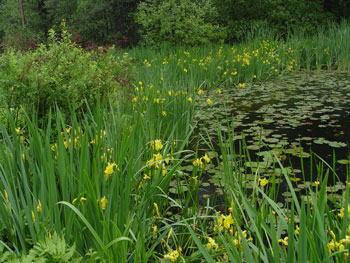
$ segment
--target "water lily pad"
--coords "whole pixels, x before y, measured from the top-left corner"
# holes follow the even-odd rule
[[[342,142],[330,141],[332,142],[328,142],[328,145],[331,147],[336,147],[334,148],[342,147],[346,147],[347,145],[347,144]]]
[[[336,161],[340,164],[344,164],[345,165],[350,163],[350,161],[345,159],[340,160]]]

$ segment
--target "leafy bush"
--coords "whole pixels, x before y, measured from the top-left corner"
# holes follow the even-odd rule
[[[77,112],[84,112],[86,106],[85,99],[91,107],[95,104],[97,100],[112,93],[120,87],[120,83],[122,72],[122,68],[121,64],[113,54],[114,48],[104,49],[100,48],[95,52],[86,52],[70,40],[70,33],[66,30],[63,22],[62,27],[62,31],[60,35],[53,30],[49,30],[49,39],[47,45],[42,44],[36,49],[32,51],[23,52],[11,49],[7,51],[4,55],[0,57],[0,88],[8,107],[18,111],[22,106],[29,114],[38,113],[39,122],[45,123],[48,115],[49,110],[57,104],[63,114],[66,115],[72,111]]]
[[[168,0],[164,1],[150,0],[146,0],[138,5],[136,16],[136,20],[141,26],[139,33],[144,43],[148,45],[158,45],[163,42],[166,42],[173,45],[192,45],[205,44],[225,38],[225,32],[215,21],[218,15],[216,10],[211,1],[199,0],[195,1],[187,0]]]

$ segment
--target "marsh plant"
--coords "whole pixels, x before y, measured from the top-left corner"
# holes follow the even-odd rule
[[[222,94],[224,89],[249,90],[252,82],[259,83],[278,76],[301,70],[346,70],[349,66],[349,51],[346,47],[350,34],[346,23],[309,38],[303,35],[294,35],[284,40],[257,35],[248,42],[232,46],[180,47],[161,46],[154,48],[140,47],[121,52],[114,49],[98,49],[96,53],[84,50],[69,41],[68,32],[63,31],[61,40],[51,30],[49,43],[26,53],[10,50],[0,56],[2,99],[8,105],[1,110],[0,141],[0,258],[5,262],[252,262],[340,262],[348,260],[350,239],[349,218],[349,185],[345,182],[334,196],[329,190],[328,177],[337,178],[336,161],[329,164],[314,154],[307,155],[316,165],[317,180],[306,186],[303,195],[297,193],[291,168],[282,163],[282,152],[275,150],[264,156],[272,167],[265,167],[266,162],[253,161],[243,136],[238,148],[234,127],[220,125],[214,134],[197,134],[200,121],[194,116],[209,117],[201,114],[203,107],[207,112],[214,112],[217,98],[209,94]],[[199,193],[208,186],[207,176],[217,170],[221,175],[214,186],[223,193],[220,202],[212,195],[200,199]],[[281,203],[278,198],[279,189],[283,187],[289,194],[290,202]],[[343,159],[346,180],[350,176],[349,160]],[[269,175],[259,173],[264,169],[269,169]],[[219,147],[213,147],[215,139]],[[203,141],[209,148],[203,148]]]

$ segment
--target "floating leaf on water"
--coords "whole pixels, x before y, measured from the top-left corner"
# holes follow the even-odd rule
[[[170,189],[169,187],[169,192],[173,194],[177,194],[178,192],[177,188],[175,188],[171,187]]]
[[[311,137],[303,137],[299,139],[302,140],[308,141],[314,139]]]
[[[275,120],[271,119],[264,119],[264,121],[263,122],[267,124],[275,122]]]
[[[328,143],[328,140],[327,140],[323,138],[319,138],[313,141],[313,142],[317,144],[323,144]]]
[[[294,182],[298,182],[301,181],[301,178],[296,177],[293,177],[289,179]]]
[[[297,153],[294,155],[302,158],[306,158],[310,157],[310,154],[305,152],[301,152]]]
[[[336,147],[334,148],[342,147],[346,147],[347,145],[346,143],[333,141],[332,142],[328,142],[328,145],[331,147]]]
[[[341,160],[336,161],[340,164],[344,164],[345,165],[350,163],[349,160],[343,159]]]
[[[247,149],[252,150],[258,150],[263,146],[259,145],[253,144],[255,145],[251,145],[247,146]]]
[[[182,169],[186,171],[190,171],[189,172],[193,171],[193,165],[186,165],[188,166],[183,166]]]

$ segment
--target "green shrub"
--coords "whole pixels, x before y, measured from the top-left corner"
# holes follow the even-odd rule
[[[63,22],[61,35],[60,36],[53,30],[49,30],[49,39],[47,45],[42,44],[36,49],[32,51],[23,52],[11,49],[0,57],[0,86],[1,92],[8,107],[18,112],[21,106],[32,116],[34,112],[38,114],[38,118],[41,123],[46,123],[49,110],[57,104],[63,114],[66,115],[73,111],[79,113],[84,112],[86,105],[85,100],[91,107],[95,104],[97,100],[109,95],[120,87],[120,83],[122,72],[121,62],[116,59],[113,48],[105,49],[100,48],[97,52],[86,52],[70,40],[71,34],[66,30]]]
[[[216,24],[215,21],[218,15],[216,10],[211,1],[201,0],[196,1],[186,0],[168,0],[164,1],[150,0],[146,0],[138,5],[136,16],[136,20],[141,26],[139,32],[145,45],[158,45],[164,42],[174,45],[190,45],[207,44],[211,42],[217,41],[225,37],[225,31]]]

